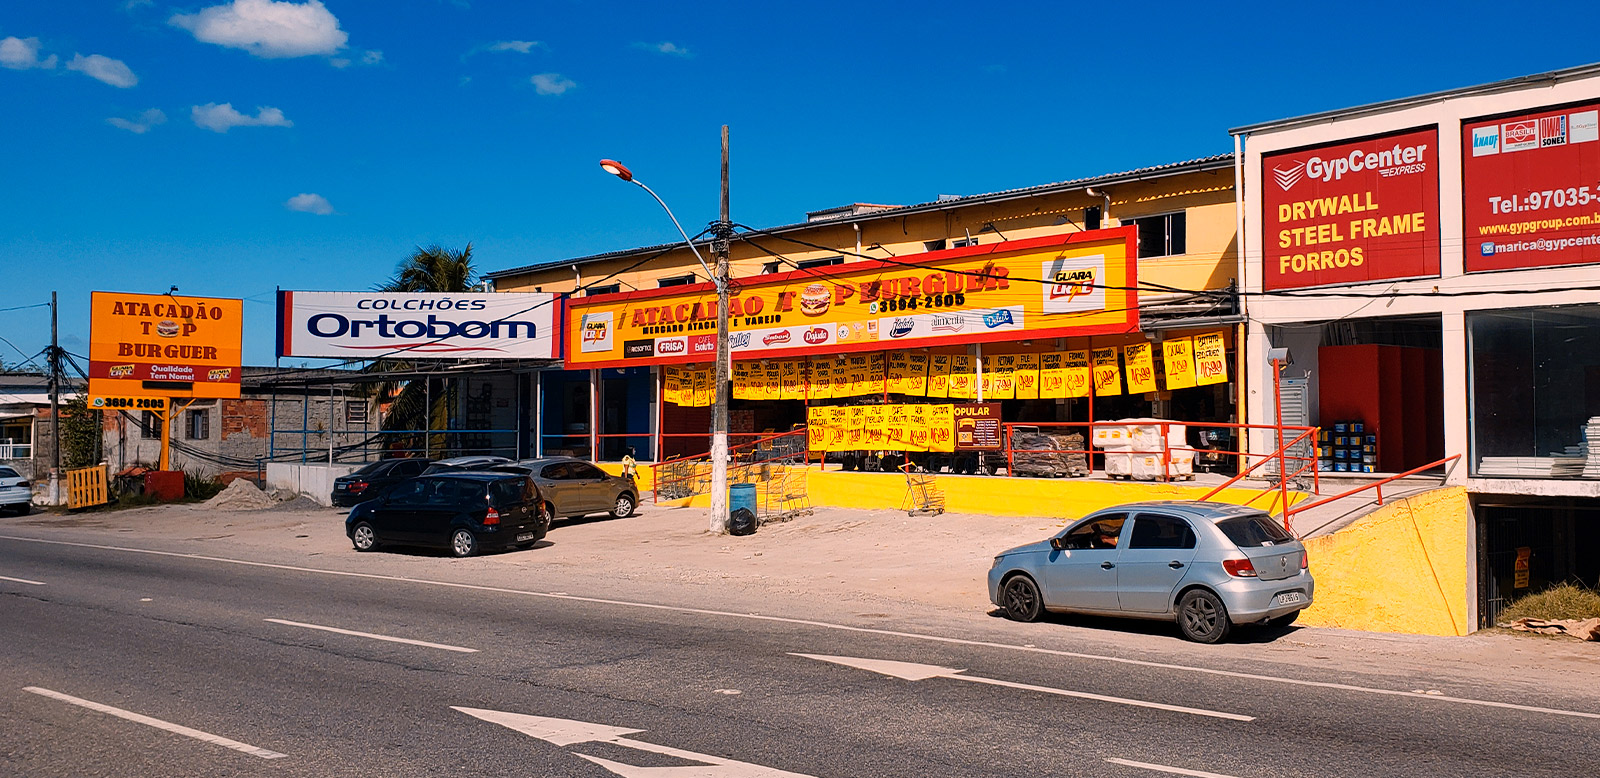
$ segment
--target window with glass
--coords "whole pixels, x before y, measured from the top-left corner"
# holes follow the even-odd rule
[[[1466,313],[1470,358],[1471,474],[1482,477],[1600,479],[1600,304],[1542,308],[1501,309]]]
[[[1138,258],[1146,258],[1181,255],[1186,254],[1186,213],[1180,212],[1122,220],[1124,226],[1131,224],[1136,226],[1138,235]]]

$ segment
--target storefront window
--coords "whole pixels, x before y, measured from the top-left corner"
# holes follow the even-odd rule
[[[1467,318],[1471,367],[1471,408],[1473,475],[1481,477],[1600,479],[1600,359],[1600,305],[1468,312]]]

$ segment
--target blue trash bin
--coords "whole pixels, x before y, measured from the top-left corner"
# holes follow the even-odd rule
[[[757,492],[755,484],[734,484],[729,486],[729,514],[742,508],[748,509],[754,515],[757,511]]]

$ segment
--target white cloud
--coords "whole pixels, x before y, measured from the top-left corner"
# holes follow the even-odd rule
[[[541,95],[560,95],[578,86],[575,82],[557,73],[543,73],[531,77],[530,81],[535,87],[537,93]]]
[[[13,37],[7,37],[0,41],[0,66],[18,70],[35,68],[46,69],[54,69],[58,60],[54,54],[42,59],[39,58],[40,42],[38,38],[32,37],[24,39]]]
[[[293,123],[286,119],[282,111],[274,107],[258,107],[256,116],[252,117],[241,113],[233,108],[231,103],[218,104],[212,103],[203,106],[192,106],[192,119],[196,125],[220,133],[225,133],[233,127],[248,126],[293,127]]]
[[[333,58],[328,61],[330,65],[336,68],[342,69],[348,67],[352,62],[346,58]]]
[[[124,11],[131,12],[138,8],[149,5],[153,5],[154,0],[125,0],[123,7]]]
[[[170,24],[188,30],[200,41],[245,50],[258,57],[277,58],[335,54],[346,45],[348,34],[341,30],[338,19],[318,0],[309,0],[304,4],[274,0],[233,0],[232,3],[206,8],[194,14],[175,14],[169,20]]]
[[[692,52],[686,48],[670,42],[650,43],[642,43],[634,43],[635,47],[662,54],[687,58],[692,56]]]
[[[515,40],[511,41],[500,41],[486,46],[485,50],[493,52],[501,52],[512,51],[523,54],[529,54],[534,47],[543,47],[543,43],[536,41],[526,41]]]
[[[319,215],[329,215],[334,213],[334,209],[329,201],[321,195],[313,193],[302,193],[290,198],[285,203],[285,207],[290,210]]]
[[[377,65],[383,61],[383,53],[378,50],[369,50],[363,53],[361,60],[362,64],[367,65]]]
[[[108,124],[137,134],[143,134],[155,126],[163,124],[167,121],[167,117],[161,110],[153,108],[145,111],[133,119],[128,119],[120,117],[113,117],[106,120]]]
[[[86,57],[76,53],[72,60],[66,65],[67,69],[83,73],[104,83],[121,88],[129,88],[138,84],[138,78],[124,62],[97,54]]]

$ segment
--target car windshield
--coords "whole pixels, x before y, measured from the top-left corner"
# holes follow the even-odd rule
[[[1275,545],[1292,541],[1294,537],[1264,514],[1255,514],[1225,519],[1217,522],[1218,528],[1239,548],[1248,548]]]
[[[350,475],[368,476],[377,474],[391,467],[393,463],[392,461],[379,461],[368,464],[354,472]]]

